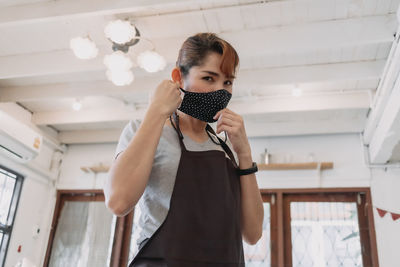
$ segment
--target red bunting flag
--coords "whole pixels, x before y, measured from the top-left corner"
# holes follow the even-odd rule
[[[391,212],[392,219],[395,221],[400,218],[400,214],[392,213]]]
[[[387,211],[376,207],[377,213],[378,211],[379,216],[383,218],[386,214],[387,213],[389,212],[390,213],[393,220],[395,221],[399,219],[400,219],[400,214]]]
[[[386,210],[381,210],[383,209],[376,208],[378,213],[380,217],[384,217],[387,212]]]

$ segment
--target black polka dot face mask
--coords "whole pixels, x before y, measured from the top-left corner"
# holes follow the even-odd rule
[[[226,90],[222,89],[215,91],[204,93],[194,92],[190,92],[180,88],[182,92],[185,93],[182,101],[180,107],[177,109],[193,117],[206,122],[213,122],[217,121],[213,119],[217,112],[225,108],[228,104],[232,96],[232,94]]]

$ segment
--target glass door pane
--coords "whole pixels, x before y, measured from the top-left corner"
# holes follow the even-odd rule
[[[335,267],[339,266],[348,267],[362,266],[362,260],[357,208],[356,203],[338,202],[290,202],[291,229],[292,255],[292,266],[297,267],[305,266],[326,267]]]
[[[66,201],[61,211],[52,247],[49,266],[66,267],[74,266],[78,267],[97,266],[95,267],[109,266],[109,257],[111,253],[109,250],[113,247],[109,244],[113,241],[112,235],[113,229],[112,225],[114,221],[113,216],[107,209],[104,202],[94,201]]]
[[[263,203],[264,211],[263,232],[262,236],[258,242],[254,245],[249,245],[243,240],[243,245],[245,257],[245,267],[271,266],[271,241],[270,230],[271,226],[270,224],[271,220],[270,203],[266,202]]]

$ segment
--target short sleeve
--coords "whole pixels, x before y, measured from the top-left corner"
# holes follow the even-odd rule
[[[123,129],[118,142],[116,150],[115,149],[114,159],[116,159],[119,154],[125,150],[134,136],[137,131],[138,127],[139,129],[140,121],[138,120],[130,120]]]

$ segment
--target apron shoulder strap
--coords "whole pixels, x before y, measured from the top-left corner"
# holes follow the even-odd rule
[[[232,152],[228,145],[221,139],[218,137],[212,127],[208,124],[207,123],[206,129],[207,133],[211,133],[212,134],[218,139],[219,143],[228,156],[231,160],[235,168],[238,169],[238,165]],[[174,123],[172,120],[170,115],[170,118],[171,124],[176,131],[178,135],[181,148],[185,151],[187,151],[185,146],[183,142],[183,138],[184,138],[179,126],[179,118],[178,114],[175,112],[173,113]]]
[[[206,130],[207,131],[214,135],[218,140],[220,144],[223,149],[227,154],[231,160],[235,168],[238,168],[238,164],[237,164],[234,156],[231,150],[227,144],[220,138],[217,135],[212,127],[208,124],[207,123]]]
[[[173,113],[174,121],[174,122],[172,121],[171,116],[169,117],[171,124],[177,133],[179,138],[179,142],[182,150],[186,151],[186,148],[183,142],[183,140],[184,138],[179,126],[179,117],[176,112]],[[174,123],[175,121],[175,125]]]

